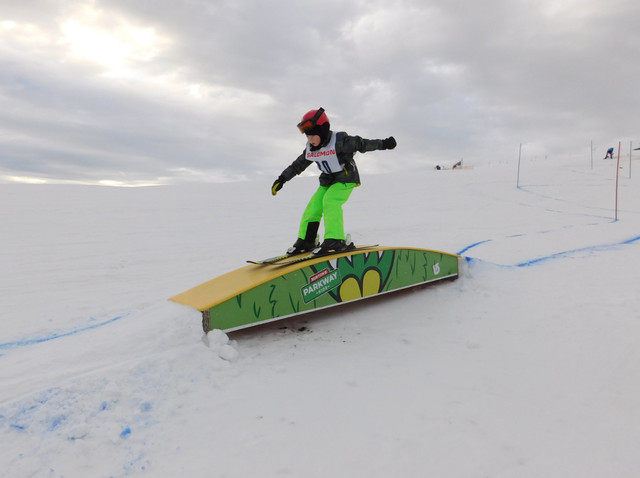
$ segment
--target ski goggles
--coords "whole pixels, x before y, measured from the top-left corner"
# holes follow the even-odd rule
[[[305,133],[313,128],[317,125],[317,122],[324,112],[324,108],[320,107],[312,118],[307,119],[300,122],[297,126],[301,133],[305,134]]]

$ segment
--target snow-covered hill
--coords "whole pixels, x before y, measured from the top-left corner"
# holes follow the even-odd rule
[[[640,470],[640,311],[638,295],[640,248],[640,183],[623,168],[620,179],[619,220],[614,222],[615,162],[578,160],[566,164],[548,160],[523,162],[517,189],[515,164],[505,163],[459,171],[416,170],[413,174],[363,175],[363,182],[345,208],[345,220],[355,242],[422,247],[460,253],[470,258],[459,280],[226,335],[216,330],[204,337],[198,312],[168,301],[168,297],[237,267],[249,258],[267,257],[287,248],[295,238],[299,216],[318,180],[307,177],[296,178],[273,199],[269,191],[271,181],[221,184],[192,184],[136,189],[36,185],[0,185],[0,235],[0,477],[119,477],[123,476],[262,477],[637,477]]]

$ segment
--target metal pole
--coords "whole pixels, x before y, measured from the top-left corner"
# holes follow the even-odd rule
[[[517,188],[519,188],[520,172],[521,154],[522,147],[522,143],[520,143],[519,152],[518,164],[517,175]]]
[[[621,142],[619,142],[618,155],[617,159],[616,174],[616,181],[615,202],[615,221],[619,220],[618,219],[618,188],[619,182],[620,156]]]

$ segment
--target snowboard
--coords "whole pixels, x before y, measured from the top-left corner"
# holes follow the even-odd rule
[[[293,254],[283,254],[260,260],[246,260],[246,262],[251,264],[266,265],[273,265],[277,263],[277,265],[284,265],[301,261],[306,259],[306,257],[312,255],[314,252],[303,252],[305,253]],[[350,245],[353,245],[350,234],[348,234],[346,238],[346,242]],[[325,254],[316,254],[315,257],[321,257],[324,255],[334,254],[332,253],[327,253]],[[354,250],[353,248],[346,250],[340,252],[346,252],[349,250]],[[318,244],[317,238],[315,243]]]
[[[335,255],[343,254],[347,254],[377,247],[377,243],[376,245],[372,245],[358,246],[347,249],[340,251],[334,251],[323,253],[304,253],[304,254],[292,257],[286,260],[280,260],[270,264],[276,266],[284,266],[298,263],[308,261],[313,259],[327,257]]]

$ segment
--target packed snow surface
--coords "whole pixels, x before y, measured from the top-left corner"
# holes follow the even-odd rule
[[[369,175],[361,157],[363,182],[345,207],[345,223],[355,242],[434,249],[464,255],[460,279],[227,334],[217,330],[203,335],[200,312],[167,300],[173,295],[260,258],[284,251],[295,239],[300,215],[318,180],[313,177],[298,177],[272,198],[270,181],[217,184],[186,184],[149,188],[108,188],[61,185],[0,184],[0,260],[0,477],[19,477],[364,477],[637,477],[640,473],[640,271],[640,170],[620,169],[617,221],[615,217],[616,161],[522,161],[518,188],[515,162],[501,162],[469,170],[416,170],[408,174]]]

